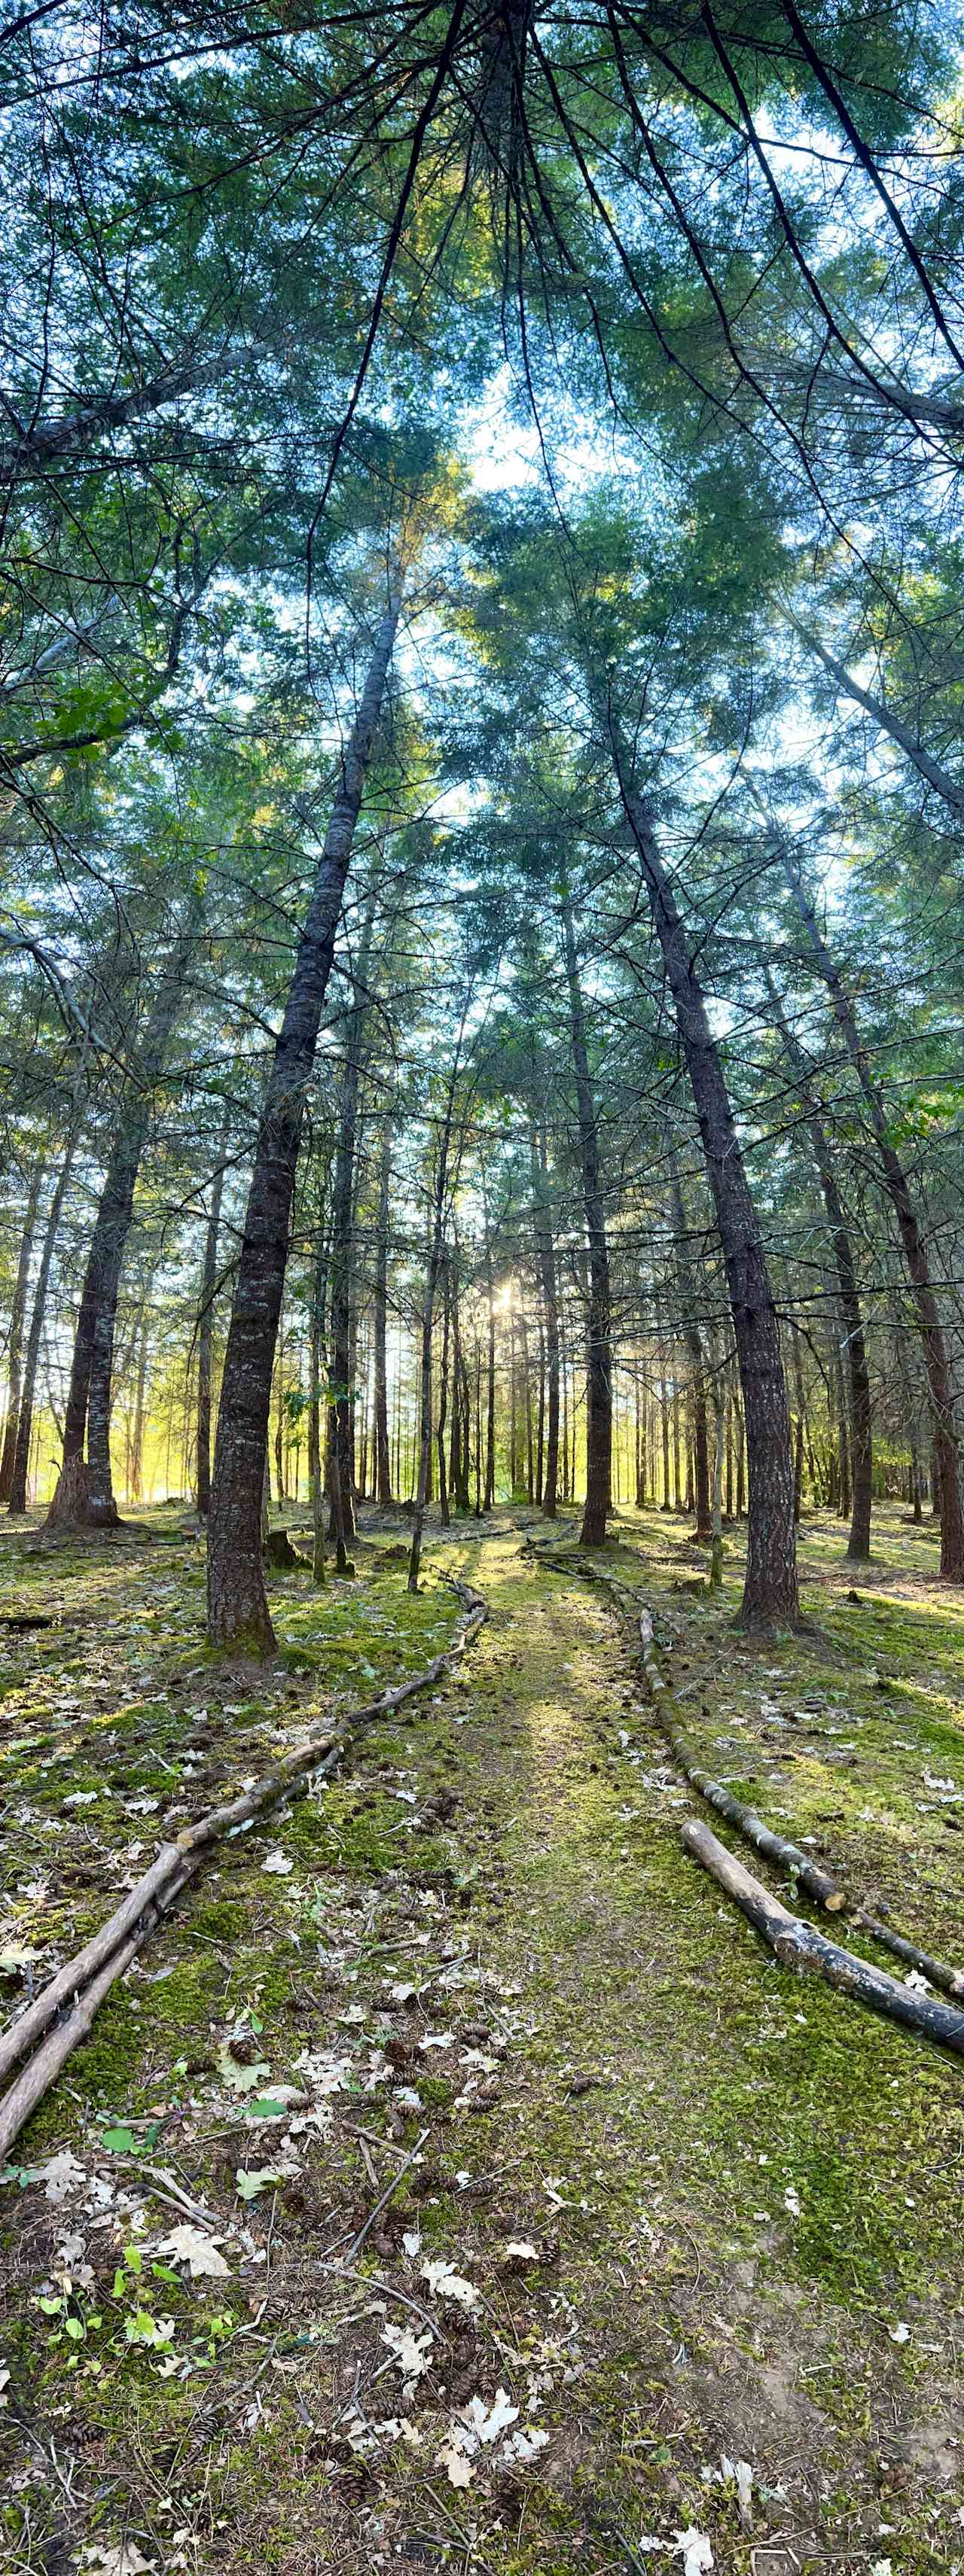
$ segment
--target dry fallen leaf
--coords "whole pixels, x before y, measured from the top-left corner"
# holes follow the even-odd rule
[[[426,2282],[431,2294],[449,2300],[467,2309],[475,2305],[479,2297],[479,2292],[473,2285],[461,2276],[449,2262],[441,2258],[432,2258],[424,2261],[420,2268],[421,2276]]]
[[[455,2488],[468,2488],[474,2476],[474,2469],[462,2450],[451,2443],[444,2446],[438,2455],[440,2464],[444,2466],[450,2483]]]
[[[174,2228],[159,2245],[157,2251],[187,2264],[191,2276],[230,2277],[230,2267],[217,2249],[217,2241],[208,2237],[194,2225],[186,2222]]]
[[[388,2348],[396,2365],[406,2378],[415,2378],[426,2373],[430,2367],[433,2338],[429,2329],[417,2337],[412,2329],[388,2323],[383,2330],[381,2340]]]

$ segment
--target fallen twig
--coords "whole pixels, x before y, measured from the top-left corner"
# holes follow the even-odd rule
[[[488,1604],[472,1587],[456,1582],[464,1613],[459,1635],[426,1668],[344,1718],[336,1730],[301,1740],[250,1790],[195,1821],[162,1850],[97,1935],[63,1966],[0,2038],[0,2078],[32,2049],[28,2063],[0,2102],[0,2163],[6,2157],[21,2128],[88,2031],[100,2004],[158,1921],[201,1864],[211,1846],[306,1785],[309,1775],[330,1774],[356,1732],[390,1717],[413,1696],[427,1690],[461,1658],[488,1616]]]
[[[393,2197],[404,2177],[416,2162],[430,2132],[426,2126],[421,2132],[413,2147],[381,2196],[367,2216],[362,2226],[340,2259],[340,2267],[345,2270],[350,2268],[376,2221]]]

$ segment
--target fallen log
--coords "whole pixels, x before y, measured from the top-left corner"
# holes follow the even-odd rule
[[[658,1701],[667,1688],[656,1664],[650,1614],[644,1610],[640,1613],[641,1661],[663,1730],[688,1781],[762,1855],[778,1863],[832,1914],[846,1914],[852,1925],[947,1995],[964,1998],[964,1972],[937,1958],[897,1932],[849,1894],[837,1880],[788,1839],[778,1835],[695,1762],[684,1737]]]
[[[801,1973],[816,1973],[837,1990],[845,1992],[874,2011],[964,2056],[964,2013],[945,2002],[912,1989],[828,1939],[820,1930],[789,1912],[697,1818],[685,1821],[680,1832],[684,1846],[742,1911],[781,1962]]]
[[[0,2161],[7,2153],[22,2126],[89,2028],[100,2002],[204,1859],[209,1848],[307,1784],[308,1776],[333,1771],[356,1732],[389,1718],[412,1697],[428,1689],[462,1658],[489,1613],[482,1595],[454,1579],[465,1612],[454,1642],[424,1669],[348,1715],[336,1730],[306,1737],[246,1792],[198,1819],[162,1849],[97,1934],[49,1982],[0,2038],[0,2079],[31,2049],[30,2062],[0,2102]],[[51,2038],[42,2039],[53,2023]],[[64,2005],[71,2010],[60,2020]]]
[[[843,1912],[848,1902],[844,1889],[802,1849],[770,1828],[754,1811],[742,1805],[725,1786],[697,1764],[681,1732],[670,1717],[665,1704],[656,1707],[662,1728],[684,1775],[713,1808],[737,1829],[762,1855],[786,1870],[830,1913]],[[641,1658],[651,1697],[666,1693],[666,1684],[656,1664],[651,1615],[644,1609],[639,1615]]]
[[[538,1548],[538,1560],[558,1572],[579,1574],[610,1592],[631,1631],[638,1617],[639,1660],[656,1718],[677,1765],[692,1787],[763,1856],[781,1867],[831,1914],[847,1914],[851,1923],[889,1953],[947,1995],[964,1999],[964,1973],[895,1931],[843,1888],[837,1879],[788,1838],[778,1835],[697,1762],[685,1736],[670,1714],[671,1696],[656,1659],[651,1614],[634,1602],[626,1587],[605,1568],[548,1555],[545,1541]]]
[[[167,1888],[165,1896],[147,1909],[133,1932],[112,1951],[98,1973],[83,1987],[67,2016],[54,2022],[0,2103],[0,2166],[4,2161],[21,2129],[55,2081],[75,2049],[88,2034],[101,2004],[115,1982],[123,1975],[148,1937],[155,1931],[165,1912],[200,1864],[198,1859],[183,1868]]]

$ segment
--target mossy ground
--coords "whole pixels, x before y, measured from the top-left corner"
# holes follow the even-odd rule
[[[43,1556],[19,1535],[4,1543],[0,1612],[54,1611],[59,1625],[9,1637],[2,1735],[8,1854],[1,1940],[37,1953],[10,1970],[5,1993],[79,1944],[173,1820],[206,1807],[328,1712],[427,1662],[452,1633],[458,1604],[436,1575],[457,1569],[486,1591],[493,1613],[460,1673],[365,1740],[341,1777],[220,1850],[141,1959],[17,2147],[18,2170],[1,2199],[10,2496],[0,2554],[53,2576],[121,2543],[158,2569],[318,2571],[449,2564],[509,2576],[684,2566],[677,2535],[698,2529],[733,2576],[964,2567],[961,2190],[964,2096],[962,2065],[773,1963],[680,1848],[678,1825],[693,1803],[668,1760],[618,1621],[578,1571],[549,1572],[522,1552],[526,1515],[433,1538],[424,1594],[408,1597],[390,1528],[370,1526],[357,1548],[358,1580],[319,1594],[300,1572],[271,1587],[283,1654],[268,1669],[224,1666],[204,1649],[202,1554],[174,1514],[156,1513],[128,1537]],[[605,1560],[652,1608],[690,1734],[706,1762],[797,1838],[810,1833],[853,1887],[926,1945],[964,1957],[960,1827],[964,1827],[963,1601],[936,1583],[936,1545],[883,1513],[873,1569],[847,1569],[838,1526],[817,1520],[802,1535],[808,1634],[754,1644],[733,1629],[740,1563],[734,1541],[723,1603],[702,1592],[682,1521],[624,1514]],[[197,2278],[158,2244],[188,2213],[229,2267]],[[502,2392],[518,2415],[473,2448],[464,2414]],[[390,2329],[432,2339],[407,2380]],[[478,2294],[468,2305],[423,2267],[440,2257]],[[725,2461],[750,2463],[754,2488],[745,2514]],[[353,2256],[352,2243],[397,2172],[400,2185]],[[245,2200],[238,2175],[266,2177]]]

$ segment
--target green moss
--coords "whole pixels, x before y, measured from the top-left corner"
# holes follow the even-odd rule
[[[270,1821],[298,1876],[273,1880],[243,1836],[217,1855],[223,1886],[200,1883],[143,1957],[174,1974],[119,1990],[23,2145],[32,2158],[96,2138],[98,2119],[180,2105],[157,2150],[205,2204],[235,2217],[234,2166],[270,2160],[278,2135],[173,2078],[178,2056],[208,2057],[236,2012],[256,2012],[259,2049],[280,2083],[304,2046],[357,2051],[357,2074],[284,2192],[245,2213],[262,2247],[269,2227],[278,2306],[255,2324],[266,2269],[245,2270],[233,2239],[231,2283],[180,2282],[169,2294],[186,2345],[218,2301],[234,2320],[214,2371],[162,2382],[146,2358],[112,2352],[100,2382],[54,2367],[24,2306],[5,2343],[55,2433],[69,2408],[72,2446],[107,2491],[193,2493],[192,2442],[203,2450],[207,2533],[225,2570],[335,2562],[361,2529],[388,2553],[438,2522],[440,2495],[496,2576],[549,2576],[620,2563],[640,2531],[709,2528],[718,2566],[746,2576],[768,2524],[743,2534],[731,2495],[700,2482],[723,2448],[790,2482],[803,2563],[864,2566],[889,2548],[900,2576],[935,2564],[926,2480],[892,2504],[873,2477],[881,2426],[928,2421],[961,2299],[956,2192],[964,2134],[959,2070],[824,1988],[780,1970],[682,1851],[660,1740],[606,1603],[581,1583],[520,1566],[513,1538],[457,1544],[497,1610],[458,1691],[420,1724],[418,1705],[360,1741],[349,1775]],[[625,1514],[607,1560],[654,1608],[702,1757],[795,1831],[818,1834],[856,1877],[961,1939],[955,1836],[922,1785],[924,1768],[953,1774],[961,1756],[958,1610],[891,1596],[847,1602],[837,1532],[808,1529],[803,1550],[819,1636],[750,1646],[729,1624],[739,1589],[738,1538],[725,1606],[677,1590],[683,1524]],[[378,1568],[363,1543],[352,1588],[275,1594],[285,1652],[261,1678],[226,1676],[175,1633],[186,1586],[118,1650],[132,1661],[116,1719],[93,1713],[58,1730],[64,1765],[39,1782],[35,1803],[56,1804],[68,1780],[104,1783],[92,1727],[116,1733],[115,1766],[167,1796],[197,1701],[228,1702],[221,1736],[228,1764],[243,1702],[244,1770],[266,1765],[281,1728],[320,1722],[330,1689],[350,1705],[438,1650],[455,1613],[448,1594],[406,1595],[402,1569]],[[355,2381],[380,2365],[384,2282],[421,2297],[398,2242],[414,2226],[483,2290],[464,2353],[444,2371],[452,2391],[510,2385],[523,2413],[558,2429],[550,2470],[506,2498],[482,2472],[467,2499],[448,2497],[434,2451],[445,2409],[425,2402],[426,2449],[390,2451],[370,2477],[324,2450],[324,2431]],[[455,2113],[462,2055],[413,2068],[423,2105],[380,2148],[384,2093],[365,2091],[386,1979],[408,1974],[423,1931],[429,1974],[465,1927],[452,1879],[474,1892],[472,1952],[485,1986],[430,1990],[430,2027],[503,2020],[512,2037],[489,2109]],[[375,2198],[358,2133],[368,2133],[379,2186],[427,2124],[421,2171],[403,2177],[384,2239],[370,2239],[349,2284],[318,2273],[318,2250],[350,2239]],[[422,1803],[441,1784],[458,1789],[452,1826],[423,1837],[378,1775],[385,1762]],[[50,1843],[55,1896],[40,1912],[44,1937],[74,1938],[81,1918],[56,1887],[57,1843]],[[755,2394],[770,2363],[785,2375],[788,2410],[775,2435]],[[507,2236],[537,2240],[540,2264],[516,2280],[501,2265]],[[580,2375],[527,2397],[555,2341]],[[118,1801],[89,1814],[112,1849],[132,1832]],[[127,1568],[113,1602],[136,1612],[155,1569]],[[254,2438],[238,2437],[253,2385],[267,2398]],[[107,1577],[94,1558],[77,1571],[103,1601]],[[838,1760],[837,1724],[858,1743],[854,1768]],[[371,2401],[385,2415],[399,2398],[390,2374]],[[184,1710],[165,1680],[191,1668]],[[366,2011],[356,2033],[342,2018],[349,1997]],[[906,2315],[911,2341],[894,2347],[888,2328]],[[792,2480],[810,2439],[806,2494]],[[35,1669],[64,1674],[59,1647]],[[731,2365],[745,2394],[733,2413]]]

